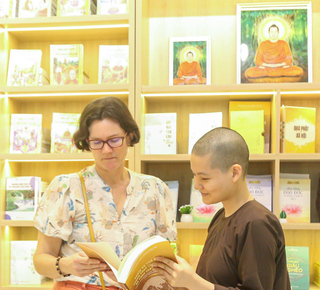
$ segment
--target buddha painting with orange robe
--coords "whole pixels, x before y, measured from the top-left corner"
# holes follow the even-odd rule
[[[178,78],[173,79],[173,84],[176,85],[183,85],[202,84],[206,84],[206,78],[202,77],[202,73],[200,65],[198,62],[194,61],[194,56],[192,51],[187,52],[187,60],[181,63],[177,72]]]
[[[275,78],[290,77],[292,81],[298,81],[303,73],[303,69],[297,66],[293,65],[293,59],[291,51],[289,46],[287,42],[279,39],[279,29],[277,25],[274,24],[269,27],[269,33],[270,39],[265,41],[261,42],[256,53],[255,60],[255,67],[248,68],[245,72],[245,77],[251,82],[256,82],[262,78]],[[283,82],[283,79],[279,80]]]

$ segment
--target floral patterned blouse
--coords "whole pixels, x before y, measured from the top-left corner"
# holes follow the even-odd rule
[[[170,192],[164,182],[157,178],[149,175],[138,174],[127,169],[130,175],[130,182],[127,188],[127,195],[121,216],[119,218],[112,195],[111,188],[101,179],[92,165],[82,170],[85,182],[90,212],[96,241],[108,241],[121,260],[134,246],[153,235],[159,235],[171,241],[176,239],[175,213]],[[61,251],[62,255],[69,256],[82,250],[74,243],[91,241],[81,187],[80,179],[77,173],[56,176],[48,187],[39,204],[35,218],[35,227],[45,235],[63,239]],[[80,277],[74,276],[56,278],[57,281],[71,280],[89,284],[100,285],[100,280],[98,275]],[[105,275],[104,276],[107,285],[117,285]]]

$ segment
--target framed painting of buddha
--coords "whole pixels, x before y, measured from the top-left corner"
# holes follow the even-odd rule
[[[296,82],[312,82],[312,13],[311,2],[303,1],[305,2],[296,1],[287,3],[241,4],[237,4],[237,83],[273,83]]]
[[[195,37],[170,37],[169,66],[169,85],[207,85],[211,84],[211,60],[210,62],[211,45],[209,36],[199,36]]]

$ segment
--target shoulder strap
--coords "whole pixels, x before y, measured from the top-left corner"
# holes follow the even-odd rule
[[[95,243],[95,239],[93,231],[92,223],[90,213],[87,196],[84,180],[83,176],[81,172],[78,172],[78,174],[80,178],[82,190],[85,206],[87,218],[88,225],[90,233],[91,241]],[[99,275],[101,282],[101,283],[103,290],[106,290],[103,277],[102,272],[99,271]]]

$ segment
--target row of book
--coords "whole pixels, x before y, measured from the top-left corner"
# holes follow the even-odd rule
[[[308,174],[296,174],[280,173],[280,180],[279,203],[280,210],[286,212],[286,218],[285,222],[292,223],[310,223],[311,209],[311,182]],[[273,194],[272,175],[247,175],[247,182],[248,188],[253,198],[259,202],[272,212],[273,210]],[[190,205],[193,206],[192,214],[194,222],[210,222],[213,217],[219,209],[223,207],[222,203],[212,204],[204,204],[202,201],[202,197],[199,191],[194,189],[193,182],[192,179],[190,194]],[[179,183],[176,179],[175,181],[165,181],[169,188],[171,193],[176,213],[177,214],[178,201],[179,197]]]
[[[83,68],[83,58],[84,50],[82,44],[76,44],[64,45],[50,45],[50,75],[41,67],[42,51],[37,49],[11,49],[10,53],[8,69],[7,82],[7,86],[30,86],[45,85],[49,84],[54,85],[64,85],[85,84],[89,83],[89,77],[85,72]],[[128,45],[99,45],[99,52],[98,75],[98,83],[119,84],[128,82],[128,65],[129,49]]]
[[[53,113],[51,128],[51,130],[42,126],[42,114],[11,114],[10,146],[10,153],[75,153],[80,152],[73,143],[72,137],[74,133],[78,128],[78,121],[81,114],[63,113]]]
[[[127,14],[127,0],[0,0],[0,18],[30,18],[39,17],[62,16],[93,15],[98,15]]]
[[[271,102],[249,101],[229,101],[229,127],[241,134],[248,144],[250,154],[270,153],[271,131]],[[315,153],[316,114],[316,109],[309,107],[281,106],[281,153]],[[151,114],[145,114],[145,154],[177,154],[177,144],[176,140],[177,132],[177,113],[153,113]],[[189,114],[189,144],[188,153],[190,154],[193,146],[198,139],[213,128],[222,126],[222,112]]]

